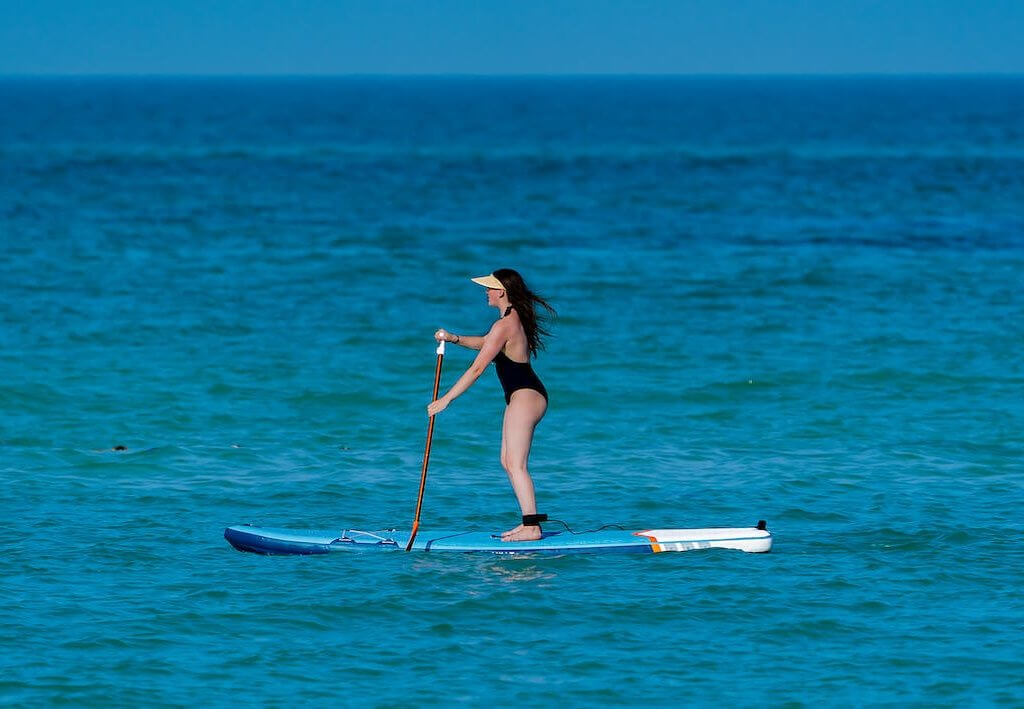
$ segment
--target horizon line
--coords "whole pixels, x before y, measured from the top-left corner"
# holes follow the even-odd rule
[[[270,79],[391,78],[638,78],[942,78],[946,77],[955,78],[977,77],[1024,78],[1024,72],[1008,71],[949,72],[945,71],[866,71],[862,72],[617,72],[560,73],[546,72],[501,72],[487,73],[465,72],[419,72],[401,73],[397,72],[279,73],[218,72],[206,73],[141,72],[127,73],[97,72],[65,73],[0,73],[0,79],[131,78],[177,78],[200,79],[207,78]]]

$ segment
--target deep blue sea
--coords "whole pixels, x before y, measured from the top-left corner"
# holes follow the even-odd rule
[[[70,78],[0,79],[0,705],[95,706],[619,706],[1024,705],[1024,78],[388,78]],[[225,525],[244,522],[303,528],[407,528],[414,514],[435,360],[433,330],[482,334],[496,315],[469,277],[512,266],[559,310],[547,348],[534,363],[552,397],[530,458],[541,510],[578,528],[748,526],[765,518],[776,539],[770,555],[713,550],[676,554],[498,558],[474,555],[375,553],[294,558],[237,553],[221,538]],[[519,514],[498,458],[503,395],[491,371],[437,419],[422,526],[501,531]],[[448,387],[471,361],[467,350],[449,349],[441,381]]]

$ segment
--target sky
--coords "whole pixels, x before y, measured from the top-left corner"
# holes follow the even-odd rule
[[[1024,0],[246,0],[0,0],[0,75],[141,75],[556,74],[939,74],[978,73],[1024,74]]]

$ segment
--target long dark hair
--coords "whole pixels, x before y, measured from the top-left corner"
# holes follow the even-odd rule
[[[498,269],[492,273],[504,286],[510,305],[515,308],[523,325],[531,355],[536,357],[540,349],[545,349],[541,336],[550,336],[550,332],[544,325],[549,319],[558,315],[548,302],[528,288],[521,275],[513,269]],[[545,309],[546,313],[538,314],[537,309],[538,304]]]

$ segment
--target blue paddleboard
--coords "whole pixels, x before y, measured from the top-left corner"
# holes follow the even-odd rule
[[[592,553],[625,552],[651,553],[716,548],[734,549],[749,552],[769,552],[772,545],[772,535],[761,521],[755,528],[652,529],[633,531],[610,529],[576,533],[565,531],[545,531],[541,540],[525,542],[502,542],[499,534],[487,532],[443,531],[419,531],[412,550],[444,552],[479,552],[497,554],[538,553]],[[332,530],[298,530],[233,524],[225,529],[224,538],[237,550],[270,555],[298,555],[321,554],[339,551],[403,551],[408,543],[410,532],[398,530],[361,531],[352,529]]]

